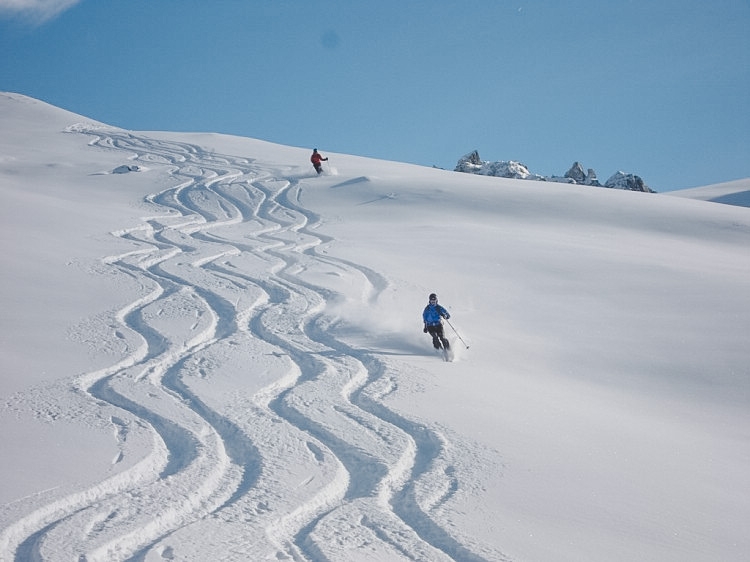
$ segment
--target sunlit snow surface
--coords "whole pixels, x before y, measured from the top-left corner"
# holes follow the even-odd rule
[[[482,177],[330,153],[324,174],[317,177],[308,161],[310,150],[221,135],[123,131],[16,94],[0,94],[0,189],[2,193],[2,452],[0,496],[0,561],[152,561],[261,560],[330,561],[746,561],[750,515],[750,351],[750,209],[674,196]],[[421,312],[431,291],[450,312],[454,362],[443,362],[422,330]]]

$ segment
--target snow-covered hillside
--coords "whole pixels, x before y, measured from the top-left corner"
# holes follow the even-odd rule
[[[0,192],[2,196],[2,452],[0,499],[0,561],[304,560],[309,561],[746,561],[750,543],[745,527],[750,517],[750,353],[746,342],[750,329],[750,209],[680,197],[478,176],[330,153],[325,176],[312,173],[308,150],[222,135],[123,131],[15,94],[0,94]],[[431,291],[450,312],[455,362],[443,362],[422,330],[421,312]]]
[[[750,207],[750,179],[739,180],[702,187],[675,191],[669,193],[676,196],[739,206]]]

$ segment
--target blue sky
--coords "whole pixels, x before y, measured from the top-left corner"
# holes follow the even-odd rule
[[[484,160],[519,160],[540,175],[562,175],[575,160],[595,170],[602,181],[618,170],[639,174],[654,190],[664,191],[750,177],[750,2],[746,0],[619,0],[615,2],[588,0],[381,1],[377,2],[277,0],[228,1],[158,0],[0,0],[0,90],[22,93],[107,123],[134,130],[208,131],[236,134],[285,144],[453,169],[459,157],[476,148]]]

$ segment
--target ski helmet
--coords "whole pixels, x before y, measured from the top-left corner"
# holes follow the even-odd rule
[[[429,298],[430,301],[434,300],[437,301],[437,295],[435,293],[431,293],[428,298]]]

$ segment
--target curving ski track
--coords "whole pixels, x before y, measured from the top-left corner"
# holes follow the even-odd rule
[[[185,143],[163,141],[119,131],[89,131],[77,126],[70,131],[93,135],[92,146],[129,152],[142,165],[168,165],[177,184],[146,199],[155,211],[139,225],[113,233],[132,244],[134,251],[104,258],[103,263],[142,284],[143,296],[117,313],[120,330],[141,343],[116,365],[78,377],[72,390],[88,397],[92,408],[109,412],[122,449],[116,463],[129,454],[128,433],[137,433],[152,442],[151,451],[108,479],[39,507],[0,532],[0,559],[19,562],[52,560],[103,561],[277,559],[315,562],[347,559],[346,548],[372,547],[392,560],[506,560],[499,552],[462,543],[430,516],[430,507],[415,490],[415,482],[444,491],[443,503],[457,486],[443,458],[446,438],[437,431],[388,409],[380,399],[389,392],[389,364],[375,354],[353,348],[335,338],[323,305],[342,296],[317,281],[316,270],[333,269],[360,283],[364,302],[374,303],[389,283],[382,276],[364,266],[331,257],[321,250],[331,240],[317,231],[319,218],[299,204],[300,180],[247,159],[213,154]],[[256,373],[265,384],[245,393],[238,383],[228,401],[213,400],[202,392],[224,365],[242,364],[245,378]],[[286,482],[298,475],[302,483],[294,490],[279,489],[282,473]]]

